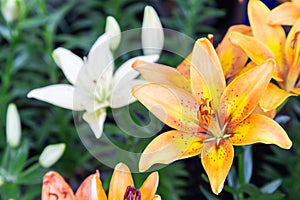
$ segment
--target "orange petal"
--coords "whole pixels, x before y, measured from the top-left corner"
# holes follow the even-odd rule
[[[153,199],[151,200],[161,200],[161,197],[159,195],[155,195]]]
[[[289,149],[291,147],[292,143],[285,131],[275,121],[270,118],[263,115],[256,114],[252,114],[246,119],[240,123],[231,130],[231,134],[233,134],[233,136],[229,138],[230,142],[234,145],[246,145],[260,142],[267,144],[275,144],[280,147],[285,149]]]
[[[191,84],[193,93],[196,97],[199,102],[203,98],[207,98],[212,101],[212,105],[214,109],[219,110],[220,100],[221,95],[226,85],[224,76],[222,68],[219,59],[213,46],[210,41],[206,38],[202,38],[197,40],[194,46],[192,54],[191,71]]]
[[[162,84],[171,85],[181,88],[188,91],[191,91],[190,85],[190,81],[188,80],[182,75],[176,69],[165,65],[145,62],[145,61],[138,60],[134,63],[133,64],[133,68],[139,72],[140,72],[144,79],[145,79],[149,82]]]
[[[134,186],[134,184],[131,173],[129,169],[125,164],[121,163],[120,163],[115,166],[115,167],[110,184],[108,198],[108,200],[116,200],[120,199],[120,200],[124,198],[125,193],[128,186]]]
[[[77,200],[103,200],[107,200],[107,198],[104,189],[103,189],[101,180],[99,178],[99,172],[96,173],[91,175],[86,178],[82,183],[78,189],[75,195]]]
[[[197,133],[187,133],[175,130],[174,130],[163,133],[155,138],[146,148],[143,153],[140,159],[139,166],[139,170],[143,172],[150,168],[153,165],[159,163],[164,164],[168,164],[177,160],[199,155],[201,151],[202,142],[206,136],[205,134]]]
[[[159,177],[158,172],[154,172],[150,174],[144,182],[141,188],[139,189],[141,193],[141,200],[152,200],[155,196],[156,191],[158,186],[159,181]]]
[[[261,64],[267,59],[271,58],[275,58],[275,57],[270,49],[262,42],[256,38],[255,37],[247,36],[243,34],[236,32],[232,32],[230,36],[231,41],[235,44],[237,45],[244,50],[251,60],[257,64]],[[276,66],[276,71],[274,71],[273,78],[277,80],[278,81],[282,81],[283,79],[283,74],[281,70],[279,68],[277,64]]]
[[[276,109],[265,112],[259,105],[253,110],[252,114],[259,114],[264,115],[272,119],[274,119],[274,118],[276,115]]]
[[[286,2],[278,6],[271,10],[271,12],[268,18],[269,23],[272,25],[293,25],[300,17],[300,4],[295,2]]]
[[[291,91],[296,94],[296,96],[300,95],[300,88],[293,88]]]
[[[139,85],[133,88],[133,95],[145,106],[158,118],[163,122],[173,128],[184,131],[189,132],[195,132],[199,130],[198,125],[199,123],[197,115],[199,107],[196,101],[192,95],[181,89],[166,85],[154,84],[145,84],[143,85]]]
[[[274,69],[275,62],[272,60],[268,60],[262,64],[247,71],[234,79],[226,88],[222,97],[221,118],[223,120],[222,123],[229,120],[230,122],[229,126],[233,126],[238,123],[244,119],[254,110],[267,87],[271,78],[272,73]]]
[[[208,176],[213,193],[218,194],[222,191],[224,184],[224,182],[227,176],[232,164],[234,155],[234,150],[232,145],[225,140],[221,140],[218,145],[214,142],[207,143],[206,142],[205,147],[208,151],[207,155],[201,157],[202,164]]]
[[[223,39],[216,49],[216,51],[220,60],[223,71],[226,78],[227,78],[231,77],[235,75],[243,68],[247,61],[248,57],[241,48],[238,47],[231,42],[229,38],[231,32],[236,31],[240,33],[242,33],[246,35],[251,35],[251,29],[249,26],[241,25],[234,25],[229,28]]]
[[[58,174],[57,172],[51,171],[47,173],[46,173],[43,179],[42,194],[42,200],[62,199],[69,200],[75,200],[75,197],[73,192],[69,185],[66,182],[63,177]]]
[[[188,79],[190,79],[190,67],[191,63],[192,53],[190,53],[177,67],[177,69],[182,75]]]
[[[286,79],[285,88],[288,91],[295,87],[296,81],[297,81],[299,77],[300,67],[300,17],[299,19],[294,25],[290,31],[288,35],[287,40],[285,46],[285,53],[286,59],[288,66],[288,74]]]
[[[264,111],[269,111],[278,108],[289,96],[293,96],[293,94],[289,92],[286,92],[286,91],[279,88],[275,85],[273,83],[269,83],[269,84],[259,103],[261,107]]]
[[[248,15],[253,34],[253,35],[268,46],[273,53],[275,57],[277,63],[279,67],[281,72],[284,72],[284,48],[285,40],[286,36],[283,28],[279,25],[274,25],[272,26],[268,24],[268,17],[270,13],[270,11],[268,7],[262,2],[258,0],[250,0],[248,4]],[[253,49],[256,50],[257,48]]]

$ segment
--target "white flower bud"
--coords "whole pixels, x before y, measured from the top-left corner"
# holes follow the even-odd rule
[[[55,144],[46,146],[39,158],[39,161],[40,165],[44,167],[44,168],[48,168],[52,166],[54,164],[60,159],[64,152],[66,145],[63,143],[58,143],[60,144]]]
[[[108,16],[106,22],[105,32],[108,33],[111,39],[110,40],[110,46],[111,50],[116,50],[120,43],[121,37],[121,31],[118,23],[114,17],[110,16]]]
[[[12,148],[16,147],[20,144],[21,134],[21,124],[19,114],[17,108],[15,104],[9,104],[7,111],[6,128],[6,132],[7,142]]]
[[[156,12],[153,7],[149,6],[146,6],[144,10],[144,15],[142,29],[142,43],[143,51],[144,55],[159,54],[161,53],[163,47],[164,37],[163,29],[159,18]]]
[[[8,23],[10,23],[18,19],[22,13],[23,11],[23,0],[2,0],[1,5],[1,11],[4,18]]]

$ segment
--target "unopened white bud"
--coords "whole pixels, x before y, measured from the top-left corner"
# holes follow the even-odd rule
[[[1,5],[1,11],[4,18],[8,23],[10,23],[18,19],[20,16],[22,14],[24,5],[22,4],[24,3],[23,0],[2,0]]]
[[[21,124],[19,114],[17,108],[15,104],[9,104],[7,111],[6,128],[6,132],[7,142],[10,146],[14,148],[18,146],[20,144],[21,136]]]
[[[39,158],[39,161],[40,165],[46,168],[48,168],[52,166],[54,164],[60,159],[64,152],[66,146],[64,143],[60,143],[58,144],[54,144],[46,146]]]
[[[118,23],[114,17],[110,16],[108,16],[106,20],[106,23],[105,32],[108,33],[111,39],[110,40],[110,46],[111,50],[116,50],[118,47],[120,43],[121,39],[121,32],[120,27]]]

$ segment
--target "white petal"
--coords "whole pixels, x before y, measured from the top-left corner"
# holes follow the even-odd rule
[[[118,23],[114,17],[110,16],[108,16],[106,22],[105,32],[109,34],[111,39],[110,40],[110,47],[112,51],[116,50],[119,45],[119,44],[121,40],[121,31]]]
[[[142,28],[142,43],[143,51],[145,55],[156,54],[160,54],[163,47],[164,37],[163,29],[159,18],[155,10],[150,6],[146,6],[144,12],[144,16]]]
[[[83,119],[87,122],[94,133],[96,137],[96,138],[100,138],[102,134],[105,120],[106,118],[106,110],[104,109],[102,109],[95,112],[90,113],[86,112],[83,115]]]
[[[119,108],[128,105],[132,103],[137,100],[132,96],[132,88],[133,86],[146,83],[146,81],[144,80],[137,79],[129,81],[123,79],[113,88],[111,96],[111,101],[110,103],[112,108]]]
[[[56,63],[62,70],[69,82],[73,84],[76,82],[77,77],[82,65],[83,65],[83,61],[81,58],[74,54],[70,51],[64,48],[60,47],[53,51],[52,55]]]
[[[50,103],[57,106],[68,109],[73,110],[83,110],[83,106],[82,105],[74,104],[74,87],[70,85],[64,84],[55,84],[57,85],[52,85],[41,88],[35,89],[30,91],[27,95],[28,98],[33,98]]]
[[[138,56],[130,59],[121,65],[117,70],[114,75],[114,85],[120,84],[119,83],[119,81],[125,78],[127,79],[125,80],[131,80],[137,77],[139,74],[137,71],[132,68],[132,64],[137,60],[142,60],[148,62],[155,62],[159,59],[159,55],[148,55],[146,56]]]
[[[6,128],[7,143],[12,147],[16,147],[20,144],[21,134],[21,124],[19,114],[17,108],[15,104],[9,104],[7,111]]]

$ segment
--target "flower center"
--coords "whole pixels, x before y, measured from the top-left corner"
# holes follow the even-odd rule
[[[141,192],[138,190],[133,186],[128,186],[124,195],[124,199],[122,200],[141,200]]]
[[[212,108],[211,101],[207,98],[203,99],[203,97],[200,101],[199,111],[198,112],[198,116],[200,123],[206,126],[206,127],[210,127],[209,126],[211,119],[211,118],[215,117],[215,116],[214,112]]]

